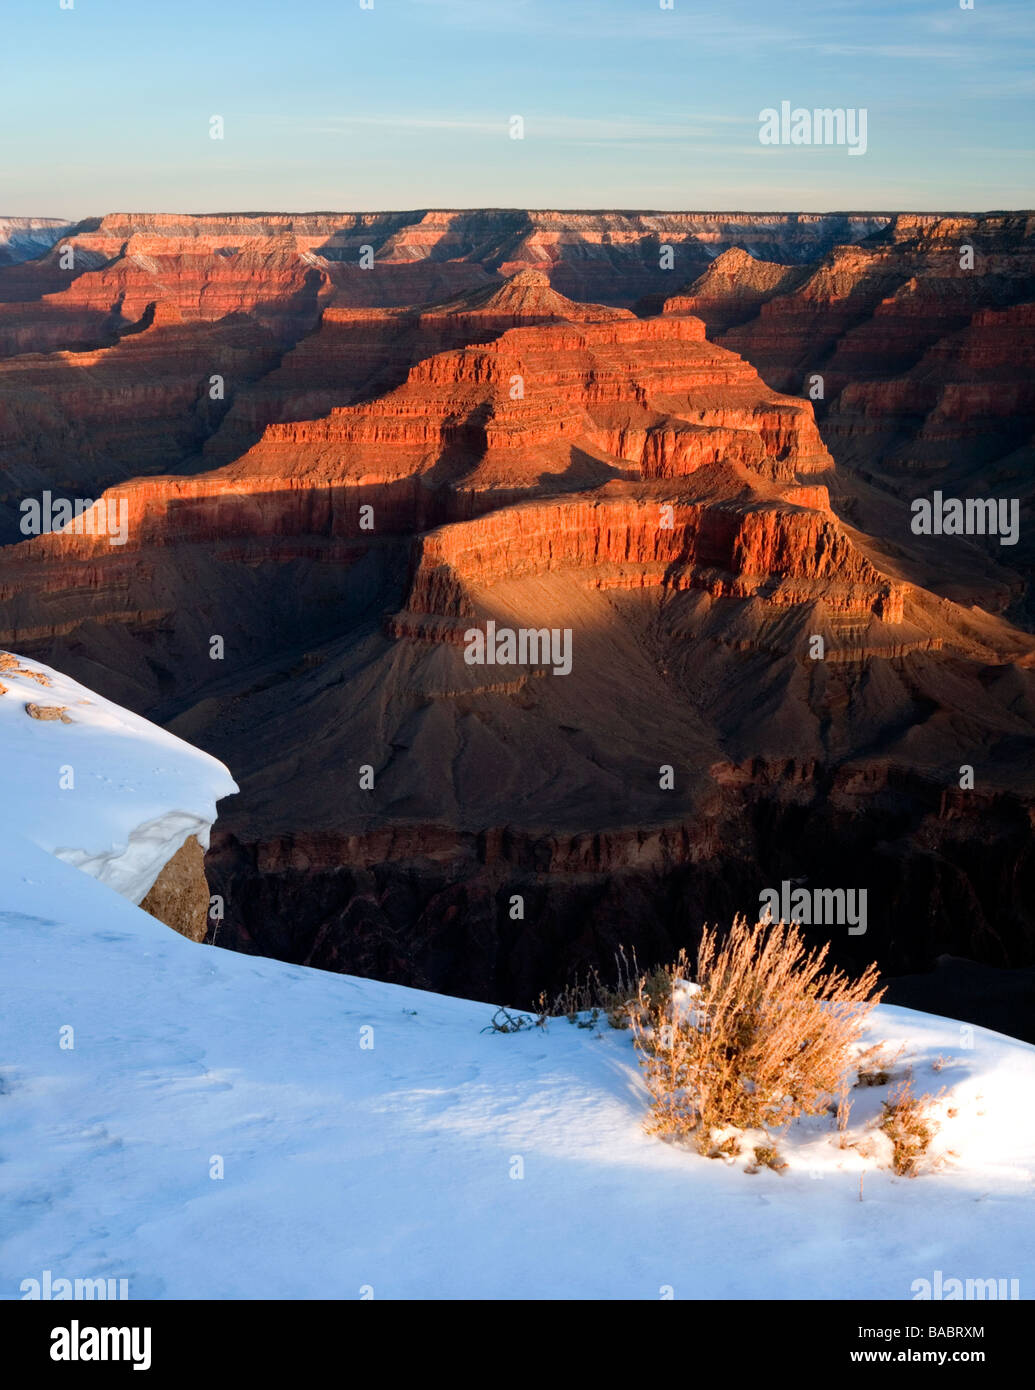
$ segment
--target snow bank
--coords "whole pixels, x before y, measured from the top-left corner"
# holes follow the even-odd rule
[[[239,790],[225,767],[215,759],[33,659],[0,658],[0,746],[3,781],[0,799],[0,836],[13,831],[106,884],[136,904],[143,900],[164,866],[192,834],[206,847],[218,800]],[[33,718],[26,713],[29,706],[42,708],[43,717]]]

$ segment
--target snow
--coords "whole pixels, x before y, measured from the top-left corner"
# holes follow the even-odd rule
[[[107,884],[137,904],[146,896],[164,865],[192,834],[207,848],[218,800],[238,790],[228,771],[219,761],[35,660],[19,658],[15,669],[0,669],[0,737],[4,793],[0,798],[0,836],[10,829]],[[30,719],[25,712],[28,704],[65,707],[69,721]]]
[[[506,1035],[485,1032],[493,1007],[224,951],[186,940],[47,849],[76,842],[93,854],[176,808],[199,816],[221,784],[205,760],[191,764],[172,741],[96,700],[96,739],[110,739],[107,781],[95,789],[93,815],[44,836],[31,797],[43,784],[40,762],[22,762],[0,844],[0,1200],[4,1214],[0,1293],[18,1299],[24,1279],[126,1277],[131,1298],[406,1298],[700,1298],[911,1298],[914,1280],[1019,1278],[1022,1298],[1035,1287],[1035,1172],[1035,1048],[1003,1036],[900,1008],[879,1008],[869,1038],[905,1048],[918,1093],[944,1087],[941,1171],[910,1180],[879,1166],[886,1154],[840,1148],[829,1116],[798,1124],[781,1144],[788,1167],[780,1173],[708,1160],[645,1134],[646,1096],[629,1033],[565,1021]],[[885,1089],[856,1089],[852,1138],[871,1130]],[[38,725],[19,714],[30,734],[52,737],[51,762],[82,728]]]
[[[75,224],[55,219],[24,217],[0,217],[0,264],[11,264],[31,259],[44,254],[65,234],[72,231]]]

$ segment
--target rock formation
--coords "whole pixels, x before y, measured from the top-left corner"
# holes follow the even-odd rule
[[[191,835],[166,864],[140,905],[142,909],[190,939],[199,942],[205,940],[208,924],[210,893],[205,873],[204,852],[196,837]]]
[[[1016,550],[978,540],[948,549],[912,534],[903,500],[940,487],[951,496],[1012,496],[1027,507],[1031,499],[1035,403],[1030,388],[1035,279],[1035,218],[1022,213],[948,217],[901,215],[869,240],[831,250],[804,280],[796,268],[739,265],[732,281],[710,272],[669,304],[672,312],[697,307],[721,342],[747,357],[771,386],[813,395],[824,440],[839,466],[832,492],[836,506],[869,533],[895,547],[913,579],[950,598],[966,597],[1031,629],[1035,621],[1030,576],[1035,554],[1031,527],[1024,528]]]

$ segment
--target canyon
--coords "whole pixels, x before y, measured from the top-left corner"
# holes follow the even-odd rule
[[[524,1007],[592,967],[608,975],[619,946],[653,964],[787,880],[868,891],[868,932],[830,937],[833,956],[848,967],[876,957],[910,1002],[967,961],[984,973],[968,1007],[976,1021],[1029,1036],[1035,960],[1035,623],[1030,516],[1035,428],[1035,217],[1028,215],[479,212],[126,215],[0,229],[0,645],[45,662],[215,755],[241,787],[221,808],[204,864],[222,908],[205,939],[241,951]],[[912,503],[934,496],[1017,500],[1019,540],[914,533]],[[571,673],[558,677],[549,663],[468,664],[464,633],[492,623],[502,629],[571,630]],[[46,493],[125,506],[126,544],[73,529],[23,536],[21,504]]]

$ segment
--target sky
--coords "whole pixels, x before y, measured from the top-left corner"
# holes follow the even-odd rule
[[[4,0],[0,25],[0,215],[78,218],[118,211],[342,211],[468,207],[595,208],[679,210],[987,210],[1035,206],[1035,8],[1029,0],[977,0],[965,11],[958,0],[670,0],[587,0],[103,0],[16,0]],[[845,146],[761,144],[759,113],[786,100],[794,107],[867,111],[867,151],[854,157]],[[510,138],[514,115],[524,122],[524,139]],[[223,139],[212,139],[213,117],[222,118]]]

